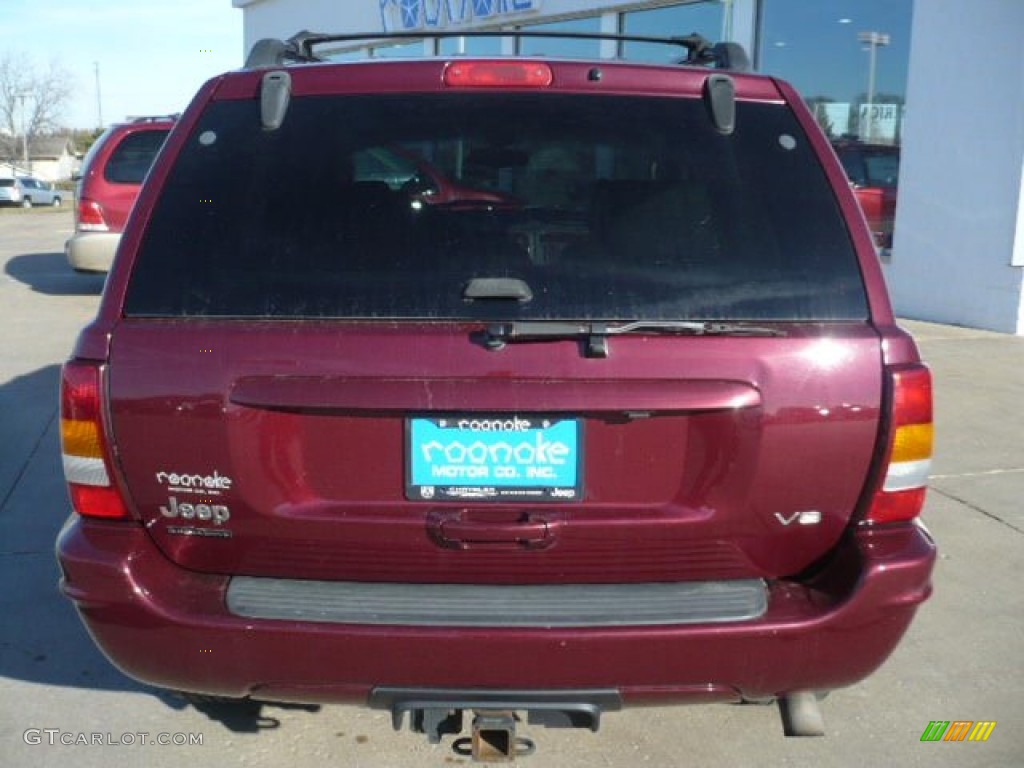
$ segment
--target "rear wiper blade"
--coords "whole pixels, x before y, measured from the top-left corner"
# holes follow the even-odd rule
[[[671,334],[701,336],[723,335],[742,336],[784,336],[780,329],[735,322],[642,320],[615,325],[603,323],[580,323],[560,321],[516,321],[490,324],[486,330],[486,343],[489,348],[500,349],[508,343],[571,339],[577,338],[587,340],[586,353],[588,357],[608,357],[607,337],[628,334]]]
[[[768,336],[782,336],[787,335],[781,329],[754,325],[742,322],[700,321],[636,321],[620,325],[607,327],[605,332],[609,335],[636,333],[651,333],[705,335]]]

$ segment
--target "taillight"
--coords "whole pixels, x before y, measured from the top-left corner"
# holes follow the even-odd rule
[[[102,206],[93,200],[83,199],[79,201],[78,212],[78,219],[77,228],[82,231],[107,231],[109,228],[105,220]]]
[[[451,62],[445,68],[443,78],[445,85],[452,87],[545,87],[551,85],[554,77],[550,66],[544,63],[534,62],[488,60],[477,60],[462,62]]]
[[[865,518],[865,522],[880,523],[909,521],[918,516],[923,506],[933,450],[932,380],[929,369],[922,364],[895,368],[890,371],[892,393],[891,434],[884,474]]]
[[[61,388],[61,445],[64,472],[75,511],[84,516],[112,519],[126,519],[130,517],[118,490],[112,484],[106,442],[102,420],[102,410],[100,390],[101,370],[97,363],[69,362],[63,366]]]

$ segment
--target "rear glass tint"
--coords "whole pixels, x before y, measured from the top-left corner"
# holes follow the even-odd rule
[[[167,135],[170,130],[148,130],[130,133],[116,146],[109,159],[104,170],[104,178],[110,182],[140,184],[144,179]]]
[[[316,317],[367,319],[776,319],[781,320],[864,319],[868,311],[855,251],[823,171],[788,107],[740,102],[733,136],[717,134],[701,101],[689,99],[542,94],[463,93],[319,97],[294,98],[280,130],[262,131],[258,101],[227,101],[210,105],[177,158],[148,225],[126,299],[126,313],[133,316]],[[466,298],[466,285],[475,278],[515,277],[529,286],[531,300]]]

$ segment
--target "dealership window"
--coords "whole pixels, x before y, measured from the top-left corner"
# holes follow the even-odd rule
[[[639,10],[622,14],[622,31],[627,35],[664,37],[685,35],[696,32],[713,41],[720,40],[723,23],[723,4],[718,2],[696,2],[646,10]],[[669,63],[685,57],[685,49],[656,44],[628,42],[623,45],[623,57],[632,60]]]
[[[544,55],[564,57],[589,58],[600,56],[600,43],[596,40],[522,38],[519,43],[519,52],[524,55]],[[522,27],[523,31],[596,34],[600,32],[600,19],[597,15],[586,18]]]
[[[411,42],[393,45],[371,47],[371,56],[375,58],[397,58],[420,57],[424,56],[424,43],[420,40],[416,40]]]
[[[900,144],[910,46],[912,0],[819,0],[811,4],[803,0],[763,0],[759,70],[790,81],[807,100],[822,127],[834,138],[848,138],[876,144]]]
[[[474,56],[496,56],[502,54],[502,38],[494,37],[477,37],[468,36],[462,37],[441,38],[438,43],[440,55],[447,56],[464,54]]]

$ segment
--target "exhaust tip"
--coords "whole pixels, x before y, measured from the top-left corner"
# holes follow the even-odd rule
[[[802,737],[817,737],[824,736],[825,732],[823,716],[817,695],[812,691],[803,691],[791,693],[779,699],[779,703],[785,736]]]

